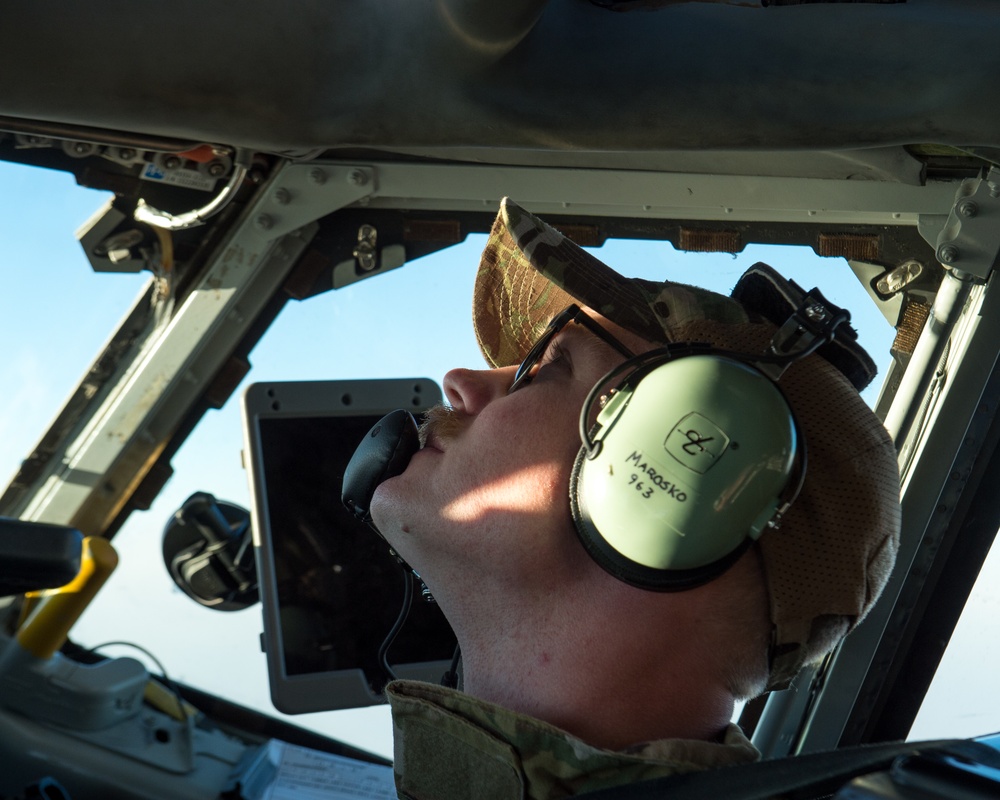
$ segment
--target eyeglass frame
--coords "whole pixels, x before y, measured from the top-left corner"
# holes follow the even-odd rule
[[[575,322],[581,324],[591,332],[626,358],[632,358],[636,355],[595,320],[590,317],[582,308],[575,304],[571,304],[550,320],[545,330],[532,346],[519,366],[507,394],[511,394],[529,384],[534,377],[532,370],[542,357],[557,334],[569,324]]]

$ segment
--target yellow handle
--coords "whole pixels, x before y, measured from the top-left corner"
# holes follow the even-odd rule
[[[29,593],[28,598],[41,598],[29,619],[21,626],[16,635],[17,640],[24,649],[39,659],[51,658],[62,646],[72,627],[118,564],[117,553],[107,539],[100,537],[85,537],[82,544],[81,567],[76,577],[69,583],[59,588]]]

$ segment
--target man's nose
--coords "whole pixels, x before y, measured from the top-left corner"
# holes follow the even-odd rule
[[[514,366],[502,368],[484,370],[454,369],[445,374],[443,385],[445,396],[449,404],[457,411],[475,416],[492,401],[506,395],[516,370]]]

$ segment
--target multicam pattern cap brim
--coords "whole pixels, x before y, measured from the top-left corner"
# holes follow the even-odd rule
[[[506,366],[520,362],[551,318],[573,302],[585,305],[619,325],[651,341],[673,341],[672,334],[695,320],[709,319],[732,323],[746,323],[747,316],[741,305],[730,299],[697,287],[669,282],[659,283],[623,277],[538,218],[505,197],[483,254],[474,292],[474,325],[481,349],[491,366]]]
[[[770,604],[773,634],[770,688],[783,688],[805,663],[821,656],[866,615],[887,582],[898,548],[900,523],[898,474],[894,447],[880,421],[859,396],[856,387],[872,378],[874,365],[855,342],[837,348],[832,361],[849,358],[849,369],[814,355],[790,367],[779,381],[809,448],[809,462],[802,490],[777,530],[766,532],[758,542]],[[492,367],[519,364],[551,318],[573,302],[587,306],[652,342],[704,342],[735,353],[764,353],[776,328],[763,310],[752,315],[737,301],[703,289],[670,282],[656,283],[623,277],[543,222],[505,198],[482,256],[474,292],[474,327],[482,352]],[[746,286],[742,298],[762,289],[760,283],[773,272],[759,264],[752,270],[755,284]],[[781,281],[778,290],[789,290]]]

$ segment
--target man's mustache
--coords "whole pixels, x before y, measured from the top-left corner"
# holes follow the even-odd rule
[[[424,414],[418,429],[418,434],[421,447],[425,446],[432,433],[438,441],[445,441],[453,439],[459,435],[467,423],[466,416],[448,406],[440,404],[429,408]]]

